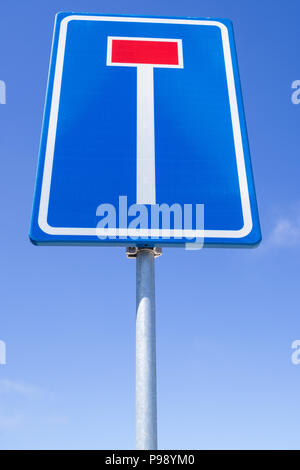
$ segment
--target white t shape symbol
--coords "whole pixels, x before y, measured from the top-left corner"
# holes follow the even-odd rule
[[[155,146],[154,123],[154,97],[153,68],[183,68],[183,64],[182,43],[181,39],[173,39],[122,37],[108,37],[107,48],[107,66],[129,66],[137,68],[137,177],[136,200],[137,204],[156,204],[155,168]]]

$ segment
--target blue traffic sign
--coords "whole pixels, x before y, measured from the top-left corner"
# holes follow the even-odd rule
[[[60,13],[56,19],[42,134],[30,236],[34,244],[69,244],[146,246],[254,246],[260,242],[261,236],[242,100],[231,21],[220,19],[163,18]]]

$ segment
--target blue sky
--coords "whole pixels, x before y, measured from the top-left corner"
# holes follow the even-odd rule
[[[0,26],[0,77],[7,85],[7,104],[0,106],[0,185],[1,241],[0,340],[6,341],[7,365],[0,365],[0,449],[132,449],[135,443],[135,262],[126,259],[123,248],[34,247],[28,240],[28,234],[54,19],[56,11],[69,11],[178,16],[207,16],[228,18],[233,20],[263,238],[261,246],[254,250],[207,249],[198,252],[167,248],[156,264],[159,446],[163,449],[300,449],[299,410],[300,365],[293,365],[291,343],[300,337],[299,256],[300,252],[299,135],[300,107],[291,103],[292,82],[300,78],[300,68],[298,55],[300,3],[295,1],[277,2],[269,0],[239,2],[232,0],[191,1],[152,1],[147,7],[136,1],[49,1],[18,1],[1,5]]]

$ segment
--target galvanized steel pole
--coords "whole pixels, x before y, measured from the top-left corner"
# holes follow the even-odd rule
[[[157,449],[157,401],[156,378],[156,343],[155,320],[155,287],[154,264],[154,254],[149,250],[139,250],[137,254],[136,263],[136,300],[137,304],[136,309],[136,449],[154,450]]]
[[[157,248],[153,249],[149,248],[138,248],[133,255],[128,257],[136,257],[136,449],[141,450],[157,450],[157,398],[156,375],[156,339],[155,316],[155,276],[154,259],[161,254],[161,250]]]

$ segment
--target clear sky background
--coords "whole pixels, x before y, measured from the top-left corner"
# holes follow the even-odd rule
[[[291,343],[300,337],[300,309],[299,274],[300,235],[299,142],[300,107],[291,103],[292,81],[300,79],[299,34],[300,2],[295,0],[258,0],[154,1],[147,3],[133,0],[117,1],[18,0],[13,2],[2,2],[0,9],[0,78],[7,84],[7,105],[0,105],[0,261],[0,339],[7,344],[7,365],[0,365],[0,449],[132,449],[135,445],[135,262],[126,258],[124,248],[36,247],[30,244],[28,234],[55,12],[62,11],[178,16],[205,16],[229,18],[233,20],[263,238],[261,246],[254,250],[208,249],[197,252],[166,248],[156,265],[159,448],[164,449],[300,449],[299,406],[300,368],[291,362]]]

